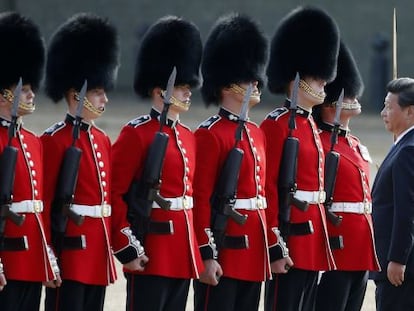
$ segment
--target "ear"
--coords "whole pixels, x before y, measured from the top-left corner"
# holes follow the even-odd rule
[[[0,104],[1,106],[8,105],[9,103],[9,101],[3,96],[3,92],[1,90],[0,95]]]
[[[152,89],[150,93],[151,93],[151,97],[155,98],[159,97],[160,98],[162,97],[161,92],[162,94],[162,89],[160,87],[156,87]]]

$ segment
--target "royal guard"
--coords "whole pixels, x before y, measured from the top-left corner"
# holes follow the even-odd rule
[[[42,282],[47,286],[58,286],[60,282],[59,271],[55,257],[49,243],[47,232],[48,228],[44,220],[43,201],[43,176],[42,149],[40,139],[32,132],[24,128],[22,118],[33,113],[35,109],[34,97],[43,75],[45,56],[44,41],[37,26],[29,19],[15,12],[0,13],[0,34],[4,43],[0,51],[0,56],[3,62],[0,79],[0,189],[1,198],[0,207],[0,283],[1,287],[5,285],[4,275],[7,279],[7,285],[0,293],[0,310],[39,310]]]
[[[329,243],[325,213],[323,204],[325,200],[324,183],[324,152],[317,128],[311,114],[313,107],[322,103],[325,97],[324,86],[335,78],[339,45],[339,30],[334,20],[324,11],[315,7],[308,6],[295,9],[282,19],[272,40],[269,63],[267,68],[268,86],[271,92],[277,94],[286,94],[285,106],[270,112],[260,126],[266,135],[266,151],[267,167],[266,174],[267,220],[271,228],[279,233],[288,247],[293,266],[286,274],[275,274],[273,279],[267,283],[265,299],[266,310],[312,310],[316,291],[318,271],[335,269],[335,264]]]
[[[222,17],[215,23],[206,42],[202,64],[203,83],[202,96],[207,107],[212,104],[220,107],[218,113],[200,124],[195,133],[197,145],[197,157],[194,187],[195,209],[194,207],[197,236],[205,266],[204,271],[194,286],[194,295],[195,310],[258,310],[262,282],[271,277],[268,250],[265,189],[265,174],[266,164],[264,135],[257,125],[248,119],[248,113],[251,108],[259,103],[264,80],[264,70],[267,57],[267,40],[257,24],[248,16],[240,14],[231,14]]]
[[[125,211],[111,207],[111,143],[108,136],[94,124],[94,120],[101,116],[108,100],[106,94],[114,85],[119,64],[119,50],[117,32],[107,19],[89,13],[80,13],[71,17],[56,30],[50,41],[46,71],[46,93],[56,103],[64,98],[69,108],[64,121],[55,124],[45,131],[41,138],[44,150],[45,188],[45,203],[52,229],[52,240],[57,251],[62,272],[62,286],[55,290],[48,290],[46,294],[46,310],[103,310],[106,285],[115,282],[116,274],[113,254],[126,266],[132,269],[142,269],[141,264],[147,260],[141,246],[131,233]]]
[[[343,244],[340,248],[332,249],[337,267],[337,271],[328,271],[323,273],[319,284],[315,310],[360,310],[362,306],[365,295],[368,278],[368,271],[379,271],[379,265],[375,251],[371,213],[372,206],[371,202],[369,178],[370,174],[369,168],[371,160],[368,150],[359,140],[356,136],[350,134],[349,120],[361,113],[361,106],[357,100],[362,94],[364,85],[351,51],[341,42],[338,59],[338,67],[336,79],[325,87],[326,96],[323,104],[315,108],[312,113],[315,121],[320,129],[320,135],[326,156],[331,152],[339,154],[336,177],[331,180],[325,179],[325,187],[334,186],[332,198],[327,198],[325,206],[330,214],[330,221],[328,221],[328,231],[331,241],[341,237]],[[334,170],[334,165],[326,164],[325,171]],[[342,104],[338,102],[342,89],[344,93]],[[340,120],[334,120],[337,115]]]
[[[150,100],[151,108],[149,114],[136,117],[124,126],[113,147],[113,181],[112,188],[114,208],[128,211],[128,217],[134,232],[144,245],[149,260],[142,272],[136,272],[129,269],[124,270],[127,280],[127,310],[185,310],[191,280],[199,277],[203,267],[194,231],[193,216],[193,181],[195,166],[195,141],[192,131],[179,120],[180,114],[188,111],[191,103],[191,90],[200,84],[199,68],[201,59],[202,45],[199,29],[192,23],[176,16],[165,16],[156,21],[147,31],[141,43],[137,56],[135,71],[134,87],[136,94],[146,101]]]

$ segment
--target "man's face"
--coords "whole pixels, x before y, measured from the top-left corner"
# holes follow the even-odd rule
[[[30,114],[32,114],[35,109],[35,107],[34,100],[35,96],[34,92],[33,92],[30,84],[26,84],[22,86],[22,87],[19,99],[19,104],[18,108],[17,113],[18,116],[22,116]],[[10,94],[13,94],[15,90],[16,86],[17,85],[13,85],[13,86],[9,88]],[[10,112],[12,108],[13,100],[9,99],[10,105]]]
[[[93,88],[95,89],[91,89],[86,92],[86,97],[91,104],[92,106],[92,110],[96,110],[95,112],[90,110],[90,109],[84,107],[83,112],[83,118],[88,121],[89,120],[93,120],[99,117],[101,113],[103,113],[105,109],[105,106],[108,101],[105,90],[102,88]]]
[[[385,98],[384,107],[381,112],[381,116],[385,125],[385,128],[392,133],[397,136],[409,127],[408,126],[407,119],[409,107],[401,107],[398,103],[398,95],[388,92]]]

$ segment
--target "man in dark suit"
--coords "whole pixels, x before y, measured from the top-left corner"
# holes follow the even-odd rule
[[[387,94],[381,114],[387,130],[391,132],[395,138],[394,144],[379,169],[372,189],[374,232],[376,239],[376,247],[382,271],[371,273],[377,286],[376,293],[377,310],[414,310],[414,252],[413,248],[414,242],[414,79],[408,78],[400,78],[391,81],[387,86]]]

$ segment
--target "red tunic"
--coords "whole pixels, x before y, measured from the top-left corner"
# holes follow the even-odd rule
[[[292,205],[290,223],[302,223],[312,221],[314,233],[303,235],[290,236],[287,240],[291,259],[292,258],[295,268],[314,271],[331,270],[335,268],[333,257],[329,246],[324,208],[322,204],[310,204],[308,209],[305,213]],[[322,191],[324,187],[323,179],[324,155],[320,139],[314,121],[309,113],[299,108],[296,117],[296,128],[293,132],[293,136],[299,139],[299,148],[297,164],[297,189],[304,191]],[[287,108],[278,108],[269,114],[260,126],[265,134],[267,143],[266,154],[267,159],[266,182],[266,191],[268,206],[266,212],[270,228],[279,227],[278,216],[279,212],[278,193],[277,185],[284,142],[289,135],[288,122],[290,113]]]
[[[201,124],[195,133],[197,144],[197,162],[194,186],[195,214],[197,237],[201,247],[209,245],[209,238],[206,233],[211,227],[211,209],[210,200],[225,160],[235,144],[235,132],[238,125],[238,117],[222,108],[217,116],[213,116]],[[270,270],[268,249],[266,215],[264,209],[251,210],[241,209],[237,211],[248,216],[246,223],[241,226],[229,217],[226,230],[226,236],[238,236],[247,235],[249,242],[249,248],[237,249],[224,248],[219,251],[218,260],[223,270],[224,276],[236,279],[259,282],[270,278]],[[265,169],[266,165],[264,135],[257,125],[249,121],[245,125],[245,130],[238,147],[243,150],[244,154],[239,175],[239,180],[237,190],[237,199],[247,199],[265,196]]]
[[[151,215],[151,221],[165,222],[172,220],[174,230],[173,234],[160,234],[150,233],[146,236],[144,245],[145,251],[149,259],[144,272],[128,272],[137,274],[156,275],[174,278],[198,278],[203,266],[194,232],[193,217],[192,209],[171,210],[167,211],[160,208],[152,208]],[[153,140],[155,133],[160,130],[159,113],[152,108],[151,114],[138,117],[124,126],[117,140],[113,146],[113,182],[112,187],[113,199],[112,203],[114,208],[128,210],[123,198],[133,180],[139,180],[142,173],[148,149]],[[168,125],[163,127],[163,132],[169,135],[169,139],[162,171],[160,194],[166,198],[174,198],[191,197],[194,191],[192,186],[195,166],[195,143],[193,134],[190,129],[186,127],[178,121],[174,122],[169,120]]]
[[[83,224],[79,226],[69,219],[66,231],[66,236],[76,236],[85,235],[86,239],[86,249],[72,250],[63,250],[60,259],[62,279],[68,279],[91,285],[107,285],[115,281],[116,274],[112,251],[116,254],[131,246],[130,238],[125,230],[129,228],[124,211],[113,208],[111,217],[101,217],[97,218],[86,216]],[[75,191],[73,204],[84,205],[89,208],[111,203],[111,145],[109,137],[101,130],[93,125],[81,122],[80,136],[75,145],[82,150],[77,183]],[[65,122],[60,122],[49,128],[41,137],[44,148],[45,158],[44,164],[45,174],[45,202],[50,215],[51,203],[54,197],[58,177],[65,150],[72,144],[73,138],[72,132],[74,117],[67,115]]]
[[[358,271],[365,270],[379,270],[379,264],[375,251],[373,231],[371,213],[335,212],[344,218],[339,226],[335,226],[328,221],[328,228],[329,236],[343,236],[344,248],[332,250],[338,270]],[[339,202],[354,203],[371,203],[371,198],[369,186],[369,163],[371,160],[367,148],[361,144],[357,138],[344,131],[340,131],[338,139],[338,143],[334,146],[334,150],[340,154],[340,158],[333,197],[334,204]],[[325,153],[329,152],[331,144],[330,141],[332,126],[324,124],[323,129],[320,134]]]
[[[25,220],[22,226],[18,226],[7,219],[5,226],[5,237],[21,237],[26,236],[28,240],[28,250],[24,251],[0,251],[0,256],[4,265],[4,272],[7,279],[12,280],[40,282],[54,280],[55,276],[52,271],[51,263],[47,254],[46,230],[46,226],[43,219],[45,213],[24,213]],[[13,202],[17,202],[39,200],[43,200],[43,184],[42,149],[41,143],[38,137],[33,133],[18,125],[17,137],[12,139],[12,145],[18,149],[18,153],[15,174],[13,193]],[[9,122],[0,118],[0,143],[1,153],[8,144],[8,128]]]

